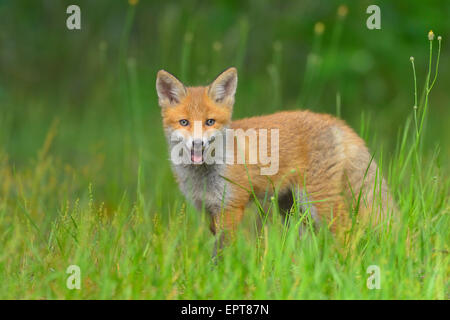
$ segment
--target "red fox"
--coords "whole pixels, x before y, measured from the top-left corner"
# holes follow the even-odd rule
[[[331,225],[331,231],[348,226],[352,209],[359,211],[358,215],[365,218],[372,216],[375,223],[389,220],[388,210],[392,201],[386,182],[378,173],[377,167],[362,139],[341,120],[326,114],[319,114],[308,111],[288,111],[231,121],[237,85],[237,69],[229,68],[218,76],[208,87],[186,87],[174,76],[162,69],[157,73],[156,87],[162,115],[164,130],[168,140],[174,172],[181,191],[197,208],[206,210],[211,219],[211,231],[216,234],[222,231],[235,231],[244,214],[245,207],[253,201],[254,196],[261,198],[277,194],[280,208],[289,211],[295,198],[304,210],[310,210],[314,223]],[[224,136],[228,147],[213,145]],[[237,132],[244,133],[244,139],[236,145],[239,136]],[[216,161],[208,162],[211,156],[216,155]],[[269,149],[265,154],[260,151],[264,148]],[[266,130],[272,131],[269,138]],[[252,141],[257,143],[251,146]],[[239,162],[239,153],[242,157]]]

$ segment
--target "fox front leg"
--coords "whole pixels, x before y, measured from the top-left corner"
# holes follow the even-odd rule
[[[213,260],[216,260],[218,253],[223,249],[225,245],[233,240],[238,226],[242,220],[244,211],[244,207],[236,208],[230,209],[220,213],[213,214],[211,217],[210,231],[217,237],[215,243],[212,256]]]

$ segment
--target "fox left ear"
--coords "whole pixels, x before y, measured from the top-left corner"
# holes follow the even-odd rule
[[[237,71],[235,67],[231,67],[220,74],[211,84],[208,89],[208,95],[214,102],[227,105],[229,106],[233,106],[235,99],[235,94],[237,86]]]
[[[179,103],[186,95],[186,89],[184,85],[174,76],[166,71],[160,70],[157,75],[156,86],[160,106],[165,107],[171,105],[175,105]]]

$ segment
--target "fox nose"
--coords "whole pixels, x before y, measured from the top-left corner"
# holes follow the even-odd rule
[[[193,141],[193,148],[202,148],[203,146],[203,140],[201,139],[196,139],[194,140]]]

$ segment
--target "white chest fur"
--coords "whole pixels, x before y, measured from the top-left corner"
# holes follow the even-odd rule
[[[202,210],[204,208],[206,212],[213,214],[220,213],[223,208],[225,207],[230,196],[230,189],[227,182],[222,176],[226,166],[222,164],[204,165],[174,165],[172,166],[181,190],[185,197],[191,201],[198,210]]]

